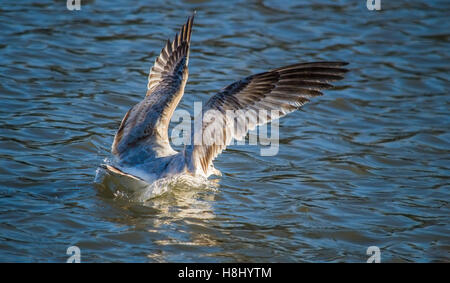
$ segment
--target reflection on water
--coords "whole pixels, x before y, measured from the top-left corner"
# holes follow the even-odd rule
[[[67,261],[66,249],[73,245],[80,247],[83,261],[157,262],[186,261],[219,262],[250,261],[290,262],[307,261],[367,261],[366,248],[375,245],[381,248],[381,261],[449,261],[450,126],[449,66],[448,1],[382,1],[382,11],[367,11],[365,1],[177,1],[168,5],[163,1],[82,1],[82,11],[69,12],[64,2],[30,1],[1,3],[0,15],[0,261]],[[204,101],[222,87],[243,76],[299,61],[338,60],[349,61],[351,70],[336,88],[280,121],[280,151],[275,157],[261,157],[257,146],[231,146],[214,164],[223,174],[217,185],[193,186],[181,183],[166,183],[167,192],[158,197],[146,188],[130,195],[117,193],[137,186],[129,186],[113,176],[98,184],[94,182],[97,168],[108,157],[113,137],[125,112],[145,95],[147,73],[168,36],[172,36],[194,9],[198,11],[192,37],[189,81],[180,108],[190,111],[195,101]]]
[[[113,175],[105,172],[101,183],[97,184],[101,197],[117,210],[126,211],[126,217],[112,218],[107,217],[107,221],[114,222],[119,225],[130,224],[130,214],[133,219],[132,224],[149,233],[145,237],[153,238],[153,244],[171,250],[194,249],[191,247],[214,247],[218,245],[217,241],[208,231],[208,222],[214,220],[215,216],[212,205],[215,200],[217,182],[213,180],[206,183],[195,183],[195,180],[187,177],[171,180],[165,180],[150,185],[143,182],[118,175]],[[159,250],[150,252],[147,257],[153,261],[162,262],[167,261],[166,253]],[[178,230],[174,233],[171,228],[167,237],[161,237],[161,232],[180,223],[186,223],[190,229]],[[154,195],[155,186],[165,187],[162,195]],[[133,188],[133,192],[128,191]]]

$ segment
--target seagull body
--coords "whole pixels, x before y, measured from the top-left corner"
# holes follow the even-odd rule
[[[169,123],[173,113],[183,95],[188,76],[188,67],[190,43],[194,15],[192,14],[172,41],[168,40],[150,71],[148,79],[148,88],[145,98],[126,113],[114,138],[111,150],[115,161],[106,167],[111,171],[151,183],[159,179],[184,174],[206,178],[213,174],[220,175],[219,171],[215,169],[212,162],[226,147],[234,139],[239,140],[245,137],[248,131],[279,117],[268,116],[262,119],[258,115],[258,110],[278,111],[280,117],[294,111],[309,101],[309,98],[322,95],[320,90],[332,87],[329,82],[340,80],[347,71],[341,67],[348,63],[340,62],[324,62],[302,63],[286,66],[246,77],[224,88],[208,100],[202,110],[201,143],[194,143],[195,133],[191,135],[192,144],[178,152],[171,148],[168,136]],[[241,113],[245,112],[247,120],[236,131],[225,112]]]

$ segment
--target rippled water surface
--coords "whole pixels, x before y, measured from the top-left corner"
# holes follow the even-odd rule
[[[366,1],[175,1],[169,5],[164,1],[82,1],[81,11],[67,11],[65,1],[34,1],[2,1],[0,12],[0,261],[65,262],[67,247],[75,245],[81,248],[81,261],[158,262],[188,261],[215,262],[279,262],[366,261],[368,246],[379,246],[382,261],[450,261],[449,212],[450,165],[449,26],[449,1],[382,1],[382,11],[367,11]],[[219,89],[244,76],[299,61],[338,60],[349,61],[351,71],[336,87],[280,121],[280,151],[275,157],[262,157],[258,146],[232,146],[216,160],[215,165],[223,174],[215,188],[175,185],[168,193],[144,203],[131,202],[100,190],[94,183],[97,167],[108,157],[114,134],[125,112],[145,95],[148,71],[166,39],[174,34],[194,9],[198,11],[192,37],[189,84],[179,107],[191,111],[194,101],[204,101]]]

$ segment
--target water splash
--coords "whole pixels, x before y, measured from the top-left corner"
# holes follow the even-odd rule
[[[96,176],[93,183],[102,191],[109,194],[117,199],[124,199],[133,202],[144,202],[162,195],[174,189],[182,189],[182,190],[195,188],[197,190],[217,190],[218,184],[216,180],[208,180],[205,178],[199,177],[195,177],[186,174],[173,176],[157,180],[154,182],[150,183],[108,170],[104,165],[96,169]]]

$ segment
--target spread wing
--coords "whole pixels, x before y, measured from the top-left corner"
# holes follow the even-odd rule
[[[131,158],[130,155],[136,156],[142,159],[152,156],[159,156],[173,152],[170,146],[168,138],[168,126],[174,110],[178,104],[184,92],[184,88],[188,77],[188,64],[191,32],[194,19],[193,14],[182,27],[180,33],[175,36],[173,41],[168,41],[157,58],[154,65],[151,69],[148,79],[148,90],[145,97],[142,101],[131,108],[126,114],[122,121],[118,131],[115,136],[112,148],[112,153],[122,159]]]
[[[189,57],[189,49],[192,27],[195,14],[190,17],[185,25],[181,29],[180,34],[177,34],[172,42],[168,40],[165,46],[161,51],[160,55],[156,59],[153,67],[151,68],[148,79],[147,92],[147,96],[151,95],[158,87],[170,85],[174,84],[174,82],[179,82],[187,79],[187,74],[183,77],[183,71],[187,69]]]
[[[233,138],[239,140],[245,137],[248,131],[271,120],[285,115],[297,109],[308,102],[310,98],[321,95],[320,90],[331,88],[330,82],[340,80],[348,70],[341,67],[348,63],[340,62],[314,62],[296,64],[249,76],[228,86],[212,97],[204,105],[201,132],[194,133],[193,143],[189,148],[188,153],[191,159],[191,164],[196,168],[201,168],[204,174],[208,175],[208,169],[215,157],[223,151]]]

